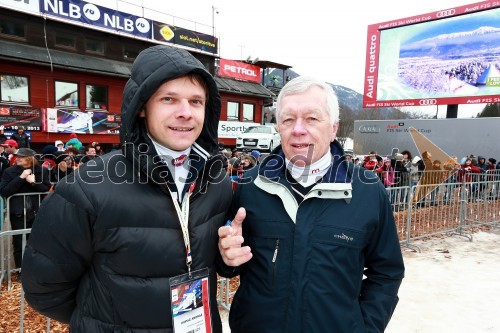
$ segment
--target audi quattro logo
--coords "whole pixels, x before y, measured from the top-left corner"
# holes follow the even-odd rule
[[[370,126],[364,125],[359,127],[359,132],[362,133],[378,133],[380,132],[380,128],[377,126]]]
[[[424,99],[419,101],[419,105],[424,106],[435,105],[437,104],[437,100],[435,99]]]
[[[451,16],[455,14],[455,9],[447,9],[449,10],[445,10],[437,12],[436,16],[438,17],[436,18],[441,18]]]

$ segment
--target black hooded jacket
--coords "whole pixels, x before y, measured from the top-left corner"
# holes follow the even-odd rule
[[[224,218],[231,201],[231,186],[217,154],[217,131],[220,112],[220,99],[214,80],[199,61],[187,52],[176,48],[161,45],[144,50],[136,60],[123,94],[121,135],[122,151],[116,151],[90,161],[62,180],[48,198],[42,202],[23,261],[22,280],[28,303],[39,312],[62,322],[70,322],[72,332],[112,333],[125,332],[172,332],[172,311],[170,299],[170,278],[187,273],[185,247],[179,220],[170,193],[176,189],[168,168],[160,159],[146,132],[145,124],[137,115],[146,101],[163,82],[192,72],[198,73],[205,79],[209,92],[204,125],[201,135],[193,145],[190,154],[190,173],[185,190],[192,183],[196,183],[190,200],[189,233],[193,261],[191,270],[209,267],[212,332],[223,332],[217,308],[215,258],[217,253],[218,229],[225,222]]]

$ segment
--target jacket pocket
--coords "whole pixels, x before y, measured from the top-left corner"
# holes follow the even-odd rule
[[[369,232],[357,229],[332,226],[317,225],[314,229],[311,240],[312,246],[310,257],[312,267],[318,270],[317,274],[324,276],[336,276],[340,279],[353,280],[348,283],[350,288],[356,288],[356,284],[360,283],[364,268],[364,249],[369,240]]]
[[[276,239],[276,244],[275,249],[272,260],[273,269],[272,278],[272,287],[276,286],[275,285],[276,276],[277,266],[277,262],[279,251],[279,249],[280,239]]]
[[[320,243],[327,244],[356,249],[360,249],[364,247],[367,242],[367,237],[368,233],[364,230],[359,230],[352,228],[347,228],[335,226],[317,225],[314,229],[312,236],[312,241],[315,243]]]
[[[281,253],[284,249],[284,243],[282,238],[274,237],[264,237],[254,236],[249,239],[249,244],[254,254],[254,256],[249,264],[250,264],[247,274],[252,275],[252,272],[259,271],[259,275],[263,273],[263,269],[265,270],[265,274],[260,276],[259,280],[261,280],[263,276],[267,277],[266,281],[263,281],[267,287],[273,289],[277,286],[279,287],[279,283],[284,275],[285,263],[280,259],[283,257]]]

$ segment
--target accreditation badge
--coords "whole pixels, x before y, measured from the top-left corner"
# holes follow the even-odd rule
[[[175,333],[212,333],[209,293],[209,272],[208,267],[200,270],[194,271],[189,274],[185,274],[170,278],[171,306],[173,327]]]

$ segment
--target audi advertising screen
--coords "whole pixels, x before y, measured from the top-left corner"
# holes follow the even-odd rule
[[[368,26],[366,63],[364,88],[363,107],[391,107],[460,104],[500,103],[500,0],[495,1],[483,1],[478,3],[381,23]]]

